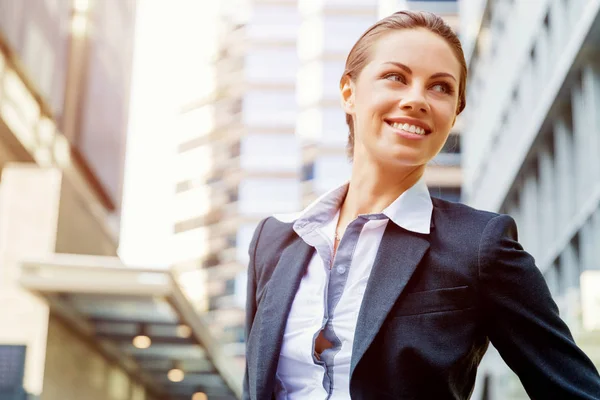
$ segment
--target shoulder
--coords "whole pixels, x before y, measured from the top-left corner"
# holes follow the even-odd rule
[[[488,223],[495,218],[502,216],[503,214],[477,209],[464,204],[444,200],[432,197],[434,225],[442,227],[460,225],[464,230],[483,231]]]
[[[257,266],[265,265],[265,261],[281,253],[291,242],[297,238],[297,235],[293,228],[293,221],[284,221],[274,216],[269,216],[260,221],[254,233],[250,246],[250,250]]]
[[[439,235],[447,241],[453,240],[462,245],[472,246],[474,250],[479,251],[479,247],[493,243],[497,243],[504,238],[509,238],[515,241],[518,239],[516,223],[513,218],[508,215],[477,209],[461,203],[456,203],[435,198],[431,198],[434,206],[433,219],[435,228]]]
[[[270,216],[265,218],[259,223],[257,228],[257,232],[260,236],[260,242],[266,241],[271,242],[276,239],[285,237],[295,233],[294,228],[293,230],[294,221],[292,220],[289,221],[280,219],[278,216]]]

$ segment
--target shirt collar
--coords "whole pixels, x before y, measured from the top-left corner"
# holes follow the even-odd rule
[[[418,233],[426,234],[430,233],[433,206],[427,186],[422,176],[419,181],[403,193],[379,214],[370,214],[370,216],[385,216],[402,228]],[[337,213],[348,191],[349,181],[323,194],[302,211],[298,213],[274,216],[282,222],[294,223],[294,230],[299,233],[310,226],[321,226],[330,221]]]
[[[430,232],[433,209],[431,197],[427,185],[423,176],[417,183],[403,193],[382,212],[387,216],[397,225],[407,230],[428,235]]]

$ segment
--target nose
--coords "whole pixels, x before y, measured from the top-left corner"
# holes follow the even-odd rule
[[[429,105],[421,89],[414,86],[412,89],[404,92],[402,98],[399,103],[399,108],[405,111],[416,112],[425,114],[429,112]]]

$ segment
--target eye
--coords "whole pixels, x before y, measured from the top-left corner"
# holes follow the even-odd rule
[[[384,79],[392,81],[397,82],[405,83],[405,78],[402,74],[393,72],[395,73],[389,73],[383,76]]]
[[[450,84],[444,83],[438,83],[434,85],[433,84],[432,89],[435,91],[439,93],[446,94],[453,94],[454,91]]]

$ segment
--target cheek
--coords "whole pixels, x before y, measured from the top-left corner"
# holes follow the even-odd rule
[[[356,96],[357,111],[361,114],[364,122],[367,123],[366,119],[372,119],[373,117],[377,117],[387,112],[394,100],[393,94],[375,85],[367,87],[362,86],[358,88]],[[375,118],[380,120],[382,118]]]
[[[440,103],[436,104],[432,108],[434,115],[435,124],[438,129],[447,128],[451,128],[456,115],[456,107],[448,102]]]

